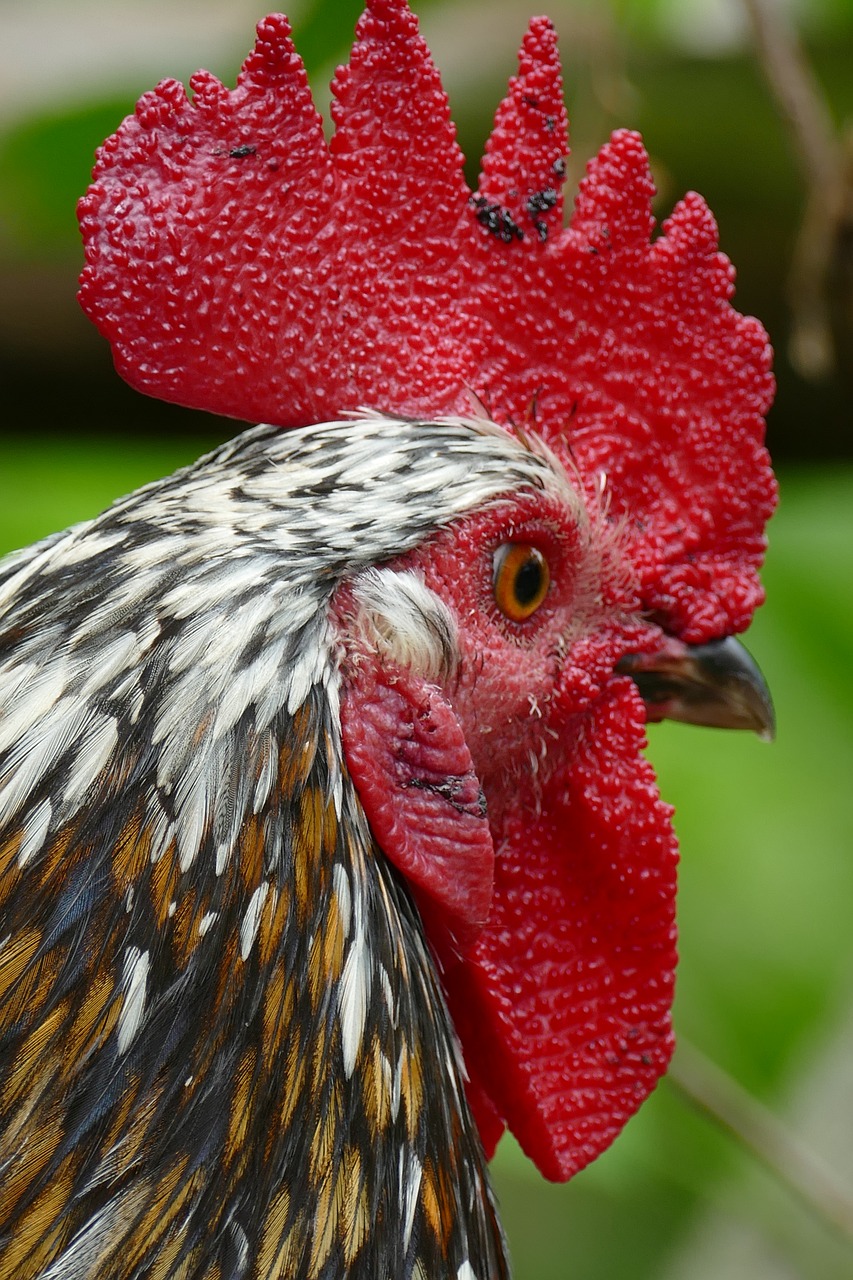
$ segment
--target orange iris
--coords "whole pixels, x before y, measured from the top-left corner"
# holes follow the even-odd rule
[[[525,621],[539,608],[547,594],[550,582],[550,574],[547,559],[537,547],[526,543],[505,543],[497,549],[494,559],[494,595],[497,606],[506,617],[515,622]]]

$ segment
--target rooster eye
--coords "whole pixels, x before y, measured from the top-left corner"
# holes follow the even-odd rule
[[[548,563],[542,552],[534,545],[523,543],[505,543],[495,551],[493,576],[495,601],[501,612],[512,621],[519,622],[528,618],[539,608],[547,593],[550,582]]]

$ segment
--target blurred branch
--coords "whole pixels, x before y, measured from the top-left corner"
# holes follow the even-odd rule
[[[779,0],[742,0],[750,19],[762,67],[785,119],[802,168],[807,188],[807,203],[792,262],[788,291],[793,320],[789,354],[793,365],[803,377],[820,378],[832,373],[835,366],[830,293],[837,267],[844,268],[845,245],[853,227],[853,169],[844,143],[837,135],[825,98],[795,32]]]
[[[853,1243],[853,1191],[825,1164],[823,1160],[781,1121],[729,1075],[681,1036],[667,1077],[685,1099],[721,1126],[762,1161],[787,1190],[806,1204],[816,1217]]]

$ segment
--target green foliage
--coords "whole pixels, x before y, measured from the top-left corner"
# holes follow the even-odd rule
[[[315,0],[307,8],[300,20],[295,25],[294,34],[295,42],[310,77],[324,69],[329,63],[346,60],[352,42],[355,25],[364,7],[362,0]]]
[[[27,120],[0,139],[0,249],[4,254],[32,261],[78,260],[81,256],[79,232],[75,215],[76,203],[90,182],[96,147],[115,130],[122,118],[133,108],[133,100],[109,100],[71,111]]]

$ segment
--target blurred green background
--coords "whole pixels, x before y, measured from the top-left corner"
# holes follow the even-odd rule
[[[722,246],[738,266],[738,306],[766,322],[778,352],[779,392],[768,433],[783,485],[766,572],[768,599],[749,636],[778,702],[779,737],[771,748],[752,738],[668,725],[653,728],[651,748],[666,799],[675,803],[683,856],[680,899],[681,959],[676,1015],[678,1030],[776,1112],[833,1173],[839,1202],[825,1196],[824,1210],[846,1219],[846,1236],[806,1209],[735,1142],[688,1105],[674,1083],[666,1081],[608,1153],[566,1187],[547,1186],[508,1141],[498,1153],[496,1176],[519,1280],[793,1280],[846,1280],[853,1275],[853,570],[853,474],[850,425],[853,372],[849,245],[841,245],[831,302],[836,368],[818,382],[800,376],[786,357],[791,321],[785,286],[806,196],[792,141],[752,50],[744,9],[734,0],[613,0],[613,4],[539,0],[560,31],[574,148],[571,182],[614,126],[639,127],[652,154],[662,218],[685,189],[702,190],[720,222]],[[208,66],[231,84],[265,8],[261,0],[0,0],[0,368],[5,412],[0,430],[0,552],[97,511],[117,495],[182,463],[234,431],[234,424],[145,400],[115,378],[106,346],[77,309],[73,294],[81,259],[73,206],[87,184],[94,148],[155,80]],[[494,109],[510,74],[533,0],[438,0],[414,4],[449,91],[473,178]],[[849,0],[784,5],[793,14],[836,126],[853,114],[853,3]],[[288,6],[322,109],[331,69],[346,53],[360,3],[304,0]]]

